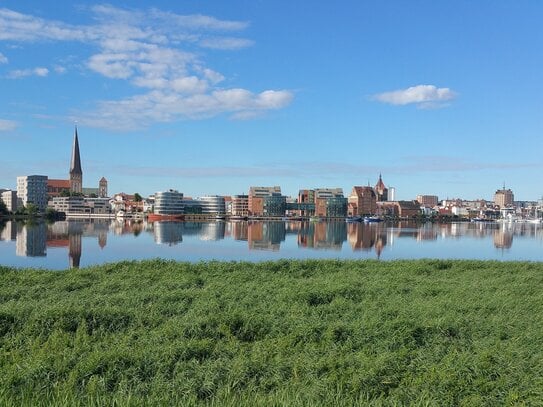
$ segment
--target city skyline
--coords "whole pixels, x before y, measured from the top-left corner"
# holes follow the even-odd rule
[[[285,195],[296,196],[299,189],[324,187],[349,189],[356,185],[375,185],[380,172],[387,187],[395,187],[398,199],[413,199],[421,193],[447,198],[488,199],[504,185],[514,191],[516,200],[538,200],[543,194],[543,188],[531,179],[540,170],[542,85],[539,74],[543,60],[540,21],[543,16],[543,4],[531,0],[518,4],[485,1],[474,4],[464,1],[438,5],[428,1],[407,4],[397,1],[382,4],[348,1],[337,3],[257,3],[246,1],[210,4],[192,1],[177,5],[156,1],[152,9],[142,2],[77,5],[62,0],[53,8],[32,0],[22,5],[10,0],[0,6],[0,138],[3,154],[0,176],[0,188],[15,188],[16,176],[38,174],[63,179],[66,175],[74,123],[78,122],[84,178],[94,184],[105,174],[113,192],[150,194],[173,187],[192,196],[245,194],[251,185],[280,185]]]

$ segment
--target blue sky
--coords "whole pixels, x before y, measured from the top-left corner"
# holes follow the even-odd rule
[[[74,124],[78,124],[85,187],[96,186],[103,175],[109,180],[110,192],[149,193],[174,187],[189,196],[246,193],[251,185],[280,185],[286,195],[295,195],[300,188],[342,187],[347,195],[354,185],[375,185],[380,172],[386,185],[395,187],[398,199],[414,199],[417,194],[435,194],[441,198],[492,199],[494,191],[504,184],[515,192],[515,199],[534,200],[542,197],[543,97],[543,3],[539,1],[296,1],[141,1],[96,3],[21,1],[0,1],[0,188],[15,188],[17,175],[43,174],[53,178],[67,178]]]

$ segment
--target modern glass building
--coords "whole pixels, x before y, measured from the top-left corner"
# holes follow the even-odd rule
[[[226,214],[225,200],[224,196],[210,195],[212,196],[203,196],[198,199],[202,209],[202,214],[222,215]]]
[[[176,215],[183,214],[184,212],[183,194],[175,190],[169,189],[171,190],[156,193],[155,198],[154,213],[158,215]]]

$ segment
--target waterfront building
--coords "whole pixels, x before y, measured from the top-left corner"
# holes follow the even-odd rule
[[[224,196],[211,195],[209,196],[203,196],[198,199],[198,201],[201,207],[201,213],[209,215],[226,215],[225,201]]]
[[[249,216],[278,217],[285,215],[286,207],[286,197],[281,194],[281,190],[279,186],[272,187],[250,187],[248,199],[248,212]]]
[[[21,176],[17,177],[17,196],[19,204],[26,206],[31,203],[37,206],[40,211],[44,211],[47,205],[47,181],[48,177],[43,175],[31,175],[27,176]]]
[[[135,195],[132,195],[122,192],[113,195],[112,199],[110,201],[111,206],[114,212],[124,211],[125,212],[142,212],[144,209],[144,203],[143,198],[140,202],[135,200]]]
[[[421,206],[425,207],[432,208],[438,205],[438,196],[432,195],[417,195],[416,201],[417,200],[420,204]]]
[[[17,192],[12,190],[2,190],[2,191],[0,195],[0,199],[6,206],[7,210],[11,212],[15,212],[17,209]]]
[[[504,185],[503,189],[497,190],[494,195],[494,204],[500,208],[512,207],[513,205],[514,199],[514,195],[511,189],[505,189]]]
[[[377,210],[377,196],[373,188],[369,186],[354,186],[352,190],[351,194],[348,198],[348,216],[358,216],[371,215],[376,214]]]
[[[91,198],[80,196],[69,196],[67,197],[58,197],[52,198],[49,202],[49,206],[57,211],[65,213],[67,216],[74,215],[107,215],[111,213],[111,206],[108,198]]]
[[[313,192],[315,208],[315,216],[324,217],[345,217],[347,214],[348,199],[344,197],[342,188],[323,188],[321,189],[315,189]]]
[[[405,219],[409,218],[413,218],[417,216],[421,213],[420,208],[420,203],[415,200],[413,201],[397,201],[396,203],[398,210],[398,216]]]
[[[82,193],[83,177],[80,155],[78,139],[77,127],[76,127],[73,141],[71,161],[69,175],[70,173],[70,191],[74,193]]]
[[[201,214],[202,212],[202,206],[200,201],[192,198],[190,197],[184,197],[183,199],[184,211],[185,214]]]
[[[382,180],[382,178],[381,174],[379,174],[379,178],[374,188],[378,202],[388,201],[388,190]]]
[[[184,214],[183,192],[182,194],[176,190],[171,189],[167,191],[156,192],[155,197],[154,214],[157,215],[170,216],[174,216]]]
[[[248,195],[236,195],[232,196],[231,203],[231,215],[235,217],[247,217],[249,213],[249,199]]]

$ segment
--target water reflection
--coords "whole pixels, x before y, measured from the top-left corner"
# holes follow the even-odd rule
[[[528,240],[541,239],[542,225],[524,224],[480,224],[476,223],[422,224],[407,222],[368,224],[363,223],[294,221],[290,222],[265,221],[201,222],[158,222],[93,220],[69,221],[50,223],[19,223],[11,221],[0,224],[0,241],[15,242],[15,255],[21,257],[46,257],[48,248],[64,248],[69,267],[80,267],[83,252],[88,252],[89,257],[96,256],[96,250],[107,251],[108,239],[117,239],[130,234],[139,241],[147,236],[158,245],[183,247],[184,240],[199,241],[204,245],[209,241],[246,242],[247,250],[277,252],[284,246],[306,251],[306,256],[299,252],[298,257],[322,257],[307,251],[332,251],[329,257],[336,257],[335,252],[341,252],[343,257],[349,257],[348,253],[362,252],[379,258],[397,243],[412,241],[422,250],[436,244],[444,245],[448,242],[469,238],[472,242],[488,240],[491,245],[502,252],[511,250],[515,239]],[[124,240],[123,250],[130,252],[130,241]],[[216,254],[210,250],[209,258],[217,258]],[[119,248],[111,248],[112,253]],[[243,260],[243,252],[238,257]],[[488,255],[481,258],[492,258]]]

